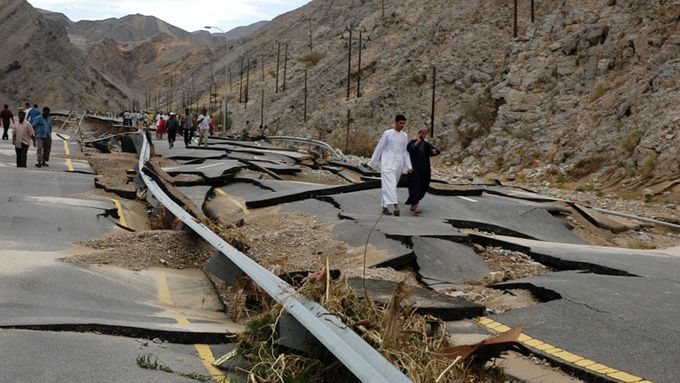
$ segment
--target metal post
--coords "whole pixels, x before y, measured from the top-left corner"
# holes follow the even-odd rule
[[[264,101],[265,93],[265,84],[264,63],[264,55],[261,55],[261,78],[262,82],[261,89],[261,108],[260,112],[261,112],[260,134],[262,134],[264,130],[264,105],[265,99]]]
[[[229,46],[229,41],[227,38],[224,30],[218,27],[212,26],[206,26],[205,29],[216,29],[225,34],[224,39],[225,37],[225,82],[224,101],[224,105],[223,124],[222,129],[223,133],[227,131],[228,108],[228,92],[231,85],[231,73],[229,70],[228,52]],[[221,111],[221,105],[220,108]]]
[[[363,41],[362,38],[362,32],[360,29],[359,34],[359,47],[358,62],[357,83],[357,98],[361,97],[360,89],[361,81],[361,54]]]
[[[431,129],[430,134],[433,139],[434,139],[434,125],[435,107],[436,85],[436,66],[433,66],[432,78],[432,95],[431,116],[431,126],[430,124]]]
[[[348,63],[347,84],[347,99],[351,98],[350,97],[350,91],[351,71],[351,58],[352,38],[352,31],[350,28],[349,33],[348,54]]]
[[[310,53],[314,52],[313,51],[312,33],[312,27],[311,23],[312,19],[310,18],[308,18],[309,28],[309,41]]]
[[[346,135],[345,154],[349,153],[348,152],[349,140],[349,136],[351,120],[351,112],[349,108],[348,107],[347,114],[347,120]]]
[[[384,0],[381,0],[382,14],[382,18],[386,17],[385,16],[385,9]]]
[[[244,60],[242,55],[241,57],[240,76],[240,80],[239,85],[240,89],[239,90],[239,103],[242,103],[243,89],[243,68]]]
[[[308,72],[305,68],[304,75],[304,116],[303,120],[305,124],[307,121],[307,99],[308,91],[307,84]]]
[[[247,105],[249,100],[249,76],[250,62],[250,58],[247,59],[246,76],[246,83],[244,95],[245,106],[247,109]]]
[[[531,0],[531,23],[534,23],[535,19],[535,7],[534,0]]]
[[[517,31],[517,26],[518,6],[518,0],[514,0],[513,19],[513,38],[516,38],[518,34]]]
[[[278,93],[279,80],[280,60],[280,51],[281,43],[277,41],[277,57],[276,72],[276,76],[275,93]]]
[[[288,42],[286,42],[285,47],[284,63],[283,82],[283,91],[287,90],[286,89],[286,79],[287,69],[288,49]]]

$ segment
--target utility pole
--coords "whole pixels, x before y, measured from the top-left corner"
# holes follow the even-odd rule
[[[243,71],[244,59],[242,55],[241,57],[240,76],[240,80],[239,85],[240,89],[239,90],[239,103],[242,103],[243,97],[242,99],[243,93]]]
[[[352,36],[353,32],[359,32],[359,43],[360,41],[359,50],[359,61],[358,86],[360,86],[360,75],[361,65],[360,61],[363,35],[361,33],[366,32],[365,28],[359,29],[354,29],[354,30],[349,27],[344,31],[349,33],[348,42],[348,58],[347,81],[347,99],[350,100],[351,90],[351,58],[353,38]],[[357,97],[360,97],[360,89],[357,89]],[[343,36],[344,39],[344,33]]]
[[[349,35],[348,50],[348,60],[347,81],[347,99],[349,100],[350,96],[350,92],[351,70],[351,59],[352,37],[352,30],[348,28]],[[348,111],[348,122],[349,120],[349,109]],[[349,126],[349,121],[348,124]]]
[[[247,109],[247,105],[249,100],[249,78],[250,62],[250,58],[247,59],[246,76],[246,82],[244,98],[245,98],[245,106]]]
[[[517,38],[518,33],[517,31],[517,27],[518,7],[518,0],[514,0],[513,17],[513,38]]]
[[[351,120],[351,112],[349,108],[348,107],[347,114],[347,121],[346,134],[345,153],[346,155],[348,152],[349,140],[349,136]]]
[[[288,49],[288,42],[286,42],[285,47],[284,63],[283,82],[283,91],[287,90],[286,89],[286,81],[287,69]]]
[[[361,85],[361,54],[363,47],[363,41],[362,33],[365,31],[360,29],[359,34],[359,49],[358,62],[357,83],[357,98],[361,97],[360,87]],[[368,37],[366,41],[370,41],[370,37]]]
[[[308,78],[308,72],[306,68],[304,71],[304,116],[303,120],[305,124],[307,121],[307,106],[308,86],[307,80]]]
[[[314,52],[313,51],[312,32],[312,26],[311,22],[316,19],[308,16],[302,21],[306,21],[308,22],[309,30],[309,45],[310,53]]]
[[[280,53],[281,43],[277,41],[277,55],[276,74],[275,93],[278,93],[279,83],[279,79],[280,59]]]
[[[261,88],[261,104],[260,113],[261,117],[260,126],[260,133],[261,135],[264,131],[264,105],[265,99],[264,101],[265,93],[265,84],[264,61],[264,55],[261,55],[261,83],[262,81]]]
[[[533,24],[535,20],[535,7],[534,0],[531,0],[531,23]]]
[[[433,65],[432,70],[433,70],[432,75],[432,95],[431,116],[431,123],[430,125],[431,129],[430,134],[433,140],[434,138],[434,125],[435,107],[436,85],[436,66]]]

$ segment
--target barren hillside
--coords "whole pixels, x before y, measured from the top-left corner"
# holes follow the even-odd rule
[[[636,188],[679,177],[680,111],[676,108],[680,87],[680,0],[536,1],[535,20],[531,23],[529,1],[519,1],[518,36],[513,38],[513,2],[448,0],[386,0],[384,11],[380,2],[357,0],[314,0],[305,6],[278,17],[240,40],[229,41],[229,104],[236,130],[241,131],[247,119],[252,126],[267,125],[272,133],[318,136],[345,150],[348,109],[350,113],[349,151],[366,155],[397,112],[408,115],[410,128],[430,122],[433,70],[436,66],[435,141],[445,151],[440,162],[462,165],[479,173],[499,172],[521,178],[539,177],[557,182],[583,181],[596,190],[623,183]],[[153,17],[130,16],[135,41],[121,42],[113,25],[126,25],[123,19],[91,23],[92,33],[80,38],[99,41],[84,47],[88,62],[148,109],[179,109],[193,99],[193,108],[209,104],[210,88],[214,96],[224,94],[225,39],[194,32],[191,38],[165,33],[173,29]],[[348,28],[353,30],[350,96],[347,100]],[[304,121],[304,82],[307,70],[307,122]],[[359,80],[359,30],[363,39]],[[356,94],[360,79],[360,97]]]
[[[433,65],[437,67],[435,134],[437,143],[446,150],[443,162],[459,162],[482,173],[500,171],[524,177],[546,174],[559,180],[577,179],[594,174],[594,186],[627,182],[641,184],[680,175],[679,149],[680,145],[680,112],[676,106],[680,91],[680,1],[567,1],[557,0],[536,2],[535,22],[531,24],[529,2],[520,1],[518,38],[512,38],[513,2],[426,0],[386,1],[384,17],[379,2],[318,0],[278,18],[230,49],[231,72],[239,74],[241,57],[251,58],[249,104],[232,107],[238,127],[246,120],[260,122],[261,56],[265,62],[265,124],[283,133],[320,135],[344,149],[347,109],[351,110],[350,150],[367,150],[398,111],[408,115],[411,127],[429,122]],[[353,33],[351,98],[346,101],[347,53],[347,26],[371,37],[362,50],[361,97],[356,98],[358,65],[358,32]],[[286,90],[274,93],[277,41],[289,41]],[[308,70],[308,122],[303,123],[304,69]],[[312,19],[314,54],[310,54],[307,17]],[[238,102],[239,84],[236,80],[230,91],[232,105]],[[278,82],[282,87],[283,48]]]
[[[3,53],[0,57],[0,99],[5,103],[16,105],[28,101],[50,106],[54,109],[66,109],[78,105],[82,108],[96,108],[117,109],[126,103],[126,96],[100,73],[84,63],[84,58],[70,42],[65,31],[58,23],[46,19],[24,0],[9,0],[4,2],[0,12],[0,32],[4,37],[1,47]]]

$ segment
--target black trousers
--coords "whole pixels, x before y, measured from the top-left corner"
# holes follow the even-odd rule
[[[8,138],[8,132],[9,126],[3,124],[4,131],[3,132],[2,138],[3,140],[7,140]]]
[[[27,167],[26,162],[27,164],[27,154],[29,147],[29,145],[22,143],[22,144],[21,148],[17,148],[15,145],[15,149],[17,158],[16,163],[17,161],[17,167],[19,168],[23,167],[23,168]]]
[[[185,145],[185,147],[190,146],[194,131],[194,128],[185,128],[183,132],[183,136]]]

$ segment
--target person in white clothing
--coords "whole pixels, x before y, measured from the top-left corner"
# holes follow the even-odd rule
[[[412,172],[412,166],[407,148],[408,138],[407,134],[403,132],[406,122],[405,116],[398,114],[395,118],[395,128],[384,131],[367,166],[376,169],[378,161],[380,161],[381,179],[381,187],[382,191],[381,200],[383,214],[399,216],[400,212],[397,194],[397,186],[404,167],[409,173]],[[388,210],[390,205],[393,205],[393,211]]]
[[[204,144],[207,148],[208,144],[207,142],[208,138],[208,135],[210,127],[210,118],[208,114],[206,109],[203,109],[202,114],[198,116],[197,122],[199,131],[199,139],[198,146]]]

